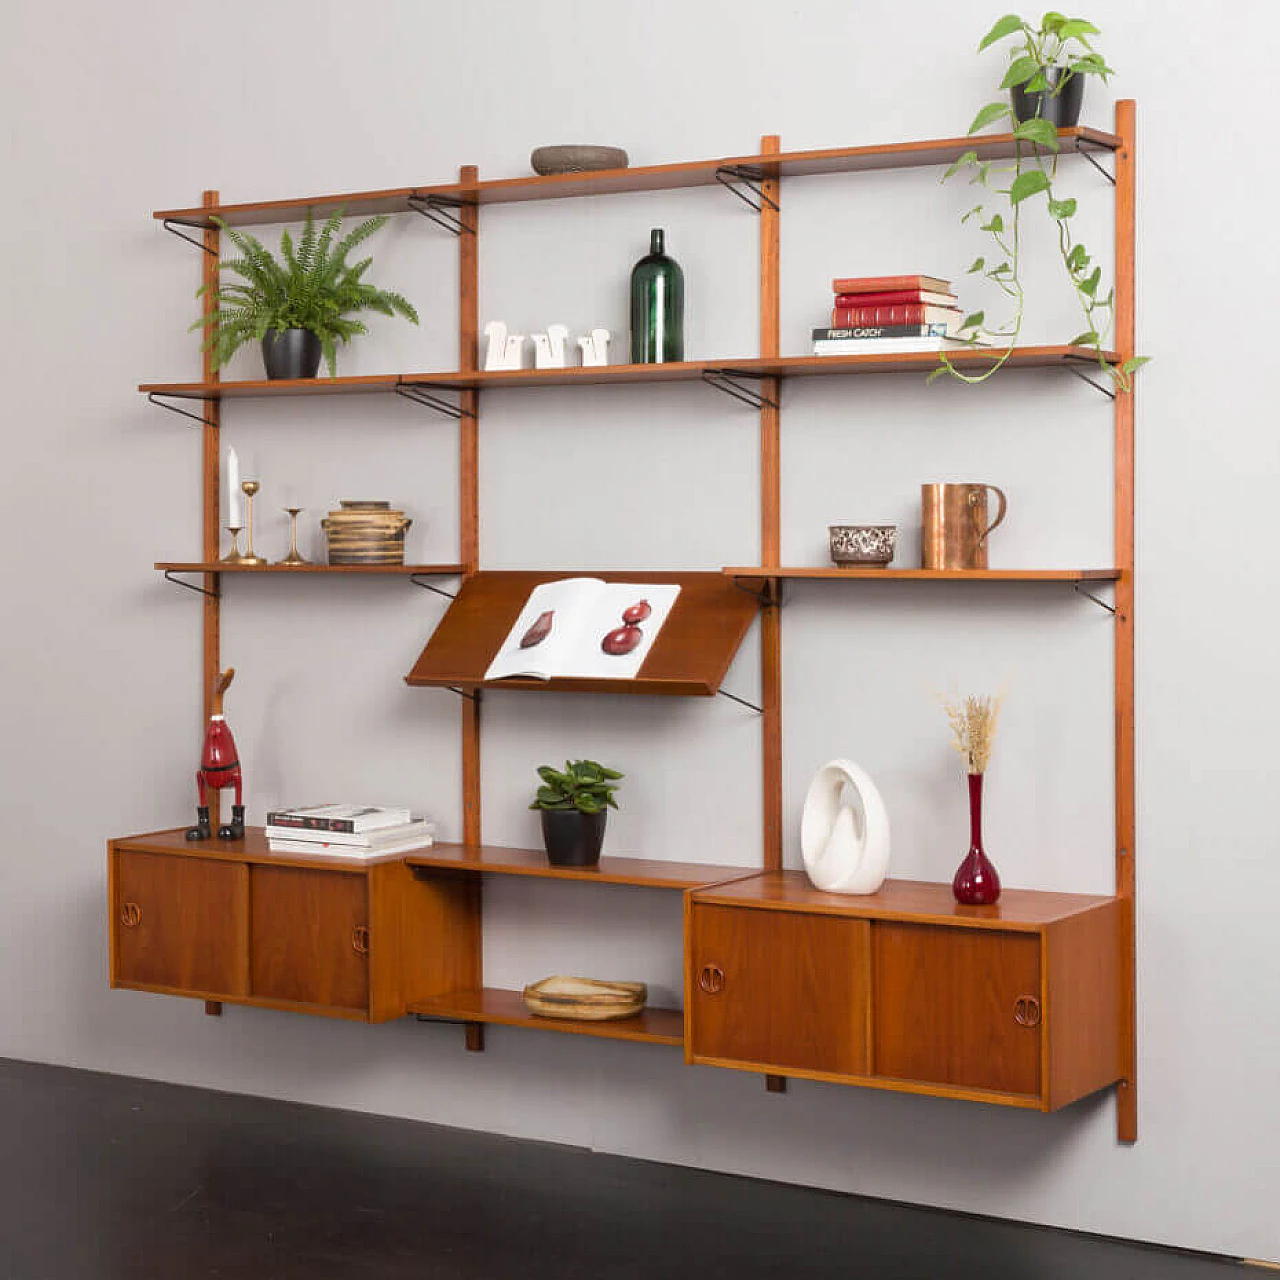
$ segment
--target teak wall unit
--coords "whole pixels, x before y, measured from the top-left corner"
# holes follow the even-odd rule
[[[984,160],[1012,157],[1018,144],[1000,135],[787,153],[771,135],[754,155],[597,173],[480,181],[475,166],[463,166],[457,183],[246,204],[222,204],[211,190],[199,206],[154,215],[202,249],[202,282],[216,280],[220,239],[211,214],[237,227],[280,222],[341,207],[350,215],[418,212],[457,236],[460,256],[458,363],[456,370],[285,382],[221,382],[205,356],[200,382],[142,385],[154,402],[198,418],[203,426],[202,559],[156,563],[167,575],[202,574],[204,714],[220,666],[219,426],[222,401],[244,397],[396,393],[458,421],[460,524],[458,562],[397,568],[404,575],[461,574],[463,589],[406,680],[458,689],[462,722],[463,841],[352,868],[271,854],[256,830],[239,843],[186,846],[179,830],[111,842],[112,984],[201,996],[216,1013],[225,999],[376,1021],[410,1012],[466,1023],[468,1047],[479,1048],[487,1021],[685,1046],[687,1060],[764,1072],[775,1089],[790,1075],[1051,1110],[1115,1083],[1120,1140],[1136,1140],[1135,955],[1133,390],[1114,394],[1114,564],[1097,569],[955,573],[787,568],[780,563],[781,383],[793,377],[927,371],[935,360],[928,354],[782,357],[779,327],[781,185],[787,177],[946,164],[971,148]],[[523,598],[529,575],[481,573],[478,485],[480,398],[483,388],[702,380],[759,413],[760,563],[721,570],[738,601],[725,642],[694,642],[659,674],[645,667],[632,692],[712,695],[756,608],[762,625],[762,870],[606,858],[594,872],[549,868],[540,852],[483,847],[480,826],[480,732],[484,667]],[[957,907],[947,887],[891,881],[870,898],[831,897],[782,867],[781,585],[789,578],[865,580],[1114,583],[1115,897],[1104,898],[1010,890],[994,908]],[[759,215],[759,355],[658,365],[485,372],[478,363],[479,213],[485,204],[726,185]],[[515,993],[483,988],[480,967],[481,880],[496,873],[634,884],[684,893],[686,1006],[612,1024],[559,1023],[529,1017]],[[1118,101],[1114,134],[1081,127],[1059,132],[1062,154],[1085,154],[1115,185],[1115,361],[1134,355],[1134,102]],[[1095,354],[1079,347],[1038,345],[1016,349],[1009,366],[1096,371]],[[966,984],[982,992],[976,1012],[958,1017],[957,992]],[[952,355],[957,366],[981,369],[990,356],[971,350]],[[308,566],[308,573],[384,572]],[[273,566],[236,572],[298,572]],[[470,661],[456,660],[476,640]]]

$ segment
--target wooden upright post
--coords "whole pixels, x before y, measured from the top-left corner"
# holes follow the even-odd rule
[[[762,714],[763,869],[782,870],[782,824],[781,619],[777,603],[778,581],[773,578],[766,583],[770,601],[761,616]],[[760,408],[761,564],[767,569],[780,567],[780,378],[762,378],[760,389],[765,401]],[[775,359],[780,353],[780,294],[779,271],[780,237],[780,179],[766,175],[761,184],[763,198],[760,219],[760,356]],[[761,155],[777,154],[781,149],[778,135],[768,135],[761,138]]]
[[[220,557],[220,400],[201,401],[205,424],[202,429],[202,559],[207,564],[216,564]],[[220,673],[220,573],[203,574],[202,651],[202,724],[207,725],[213,712],[214,685]],[[220,233],[215,226],[203,230],[202,285],[211,290],[218,284],[220,259]],[[202,352],[202,382],[218,382],[220,375],[214,364],[214,350]],[[213,830],[220,824],[220,792],[214,788],[209,795],[210,820]],[[205,190],[202,199],[204,209],[212,211],[219,206],[219,191]],[[206,318],[218,309],[213,292],[204,292],[202,313]],[[213,336],[214,330],[206,327],[202,332],[206,338]]]
[[[1117,894],[1124,900],[1121,975],[1121,1043],[1125,1075],[1117,1091],[1117,1128],[1119,1141],[1133,1143],[1137,1138],[1137,1107],[1135,869],[1136,847],[1135,781],[1134,652],[1135,476],[1134,391],[1117,389],[1114,404],[1115,558],[1119,575],[1115,590],[1114,669],[1115,691],[1115,877]],[[1116,105],[1115,131],[1122,143],[1116,153],[1116,201],[1115,346],[1122,363],[1135,355],[1135,101],[1121,99]]]
[[[465,575],[475,574],[479,566],[478,469],[478,440],[479,390],[463,390],[459,401],[463,414],[459,421],[459,532],[460,558]],[[459,236],[459,370],[473,373],[478,367],[478,204],[467,201],[459,211],[463,229]],[[480,690],[475,689],[470,697],[462,698],[463,843],[478,845],[481,841]],[[462,186],[474,186],[478,180],[478,167],[468,165],[459,169]]]

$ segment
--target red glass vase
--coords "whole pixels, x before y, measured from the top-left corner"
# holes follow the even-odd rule
[[[982,841],[982,809],[983,773],[970,773],[968,777],[971,835],[971,844],[967,855],[960,865],[952,882],[953,894],[958,902],[967,905],[987,905],[997,902],[1001,891],[1000,879],[995,867],[985,854]]]

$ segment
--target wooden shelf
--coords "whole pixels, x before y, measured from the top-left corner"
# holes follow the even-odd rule
[[[440,870],[523,876],[604,884],[680,890],[702,887],[757,874],[752,868],[605,856],[594,867],[562,867],[549,865],[544,850],[443,843],[405,856],[405,863],[416,871]]]
[[[715,186],[719,169],[752,167],[764,178],[801,177],[947,164],[971,149],[982,160],[1010,159],[1016,151],[1012,134],[991,135],[740,156],[583,173],[542,176],[533,175],[468,184],[453,183],[220,205],[210,209],[202,206],[156,211],[153,218],[208,228],[212,212],[232,226],[250,226],[303,219],[309,209],[321,217],[340,207],[350,217],[412,212],[411,198],[441,197],[445,200],[479,205]],[[1058,131],[1061,154],[1118,150],[1119,136],[1092,128],[1078,127]]]
[[[910,923],[965,927],[1012,932],[1038,932],[1047,926],[1115,903],[1115,897],[1014,889],[1004,889],[998,902],[989,906],[968,906],[956,903],[950,884],[887,879],[877,893],[863,896],[826,893],[816,889],[802,871],[768,872],[698,890],[698,901],[727,905],[866,919],[891,919]]]
[[[746,566],[725,568],[722,573],[736,580],[749,581],[776,579],[967,582],[1115,582],[1119,577],[1119,569],[1082,569],[1040,570],[1024,569],[936,570],[863,567],[784,567]]]
[[[139,392],[183,399],[218,401],[226,399],[384,393],[393,393],[397,386],[422,386],[455,391],[556,386],[684,382],[701,380],[708,371],[752,377],[808,377],[900,372],[928,372],[938,363],[935,352],[763,358],[732,358],[652,364],[621,364],[595,368],[577,366],[561,369],[458,372],[454,370],[411,374],[267,381],[160,383],[140,384]],[[1097,353],[1088,348],[1068,345],[1040,345],[1017,348],[1005,363],[1008,368],[1043,368],[1084,367],[1097,364]],[[958,349],[948,353],[955,367],[969,371],[980,371],[998,358],[999,351]],[[1117,353],[1105,352],[1106,359],[1115,362]]]
[[[166,572],[297,575],[321,574],[348,575],[438,576],[461,575],[465,570],[461,564],[350,565],[307,564],[303,565],[270,564],[257,566],[216,562],[155,562],[154,569]]]
[[[533,1015],[526,1009],[521,992],[494,988],[454,992],[424,1000],[410,1001],[407,1006],[409,1013],[443,1020],[495,1024],[681,1047],[684,1042],[684,1016],[681,1010],[647,1007],[634,1017],[602,1022],[547,1018]]]
[[[714,696],[758,608],[758,602],[721,573],[597,572],[558,571],[479,572],[466,579],[405,680],[409,685],[679,696]],[[615,582],[680,583],[681,593],[638,675],[631,679],[569,678],[484,680],[484,675],[535,585],[572,576],[592,576]]]
[[[160,854],[232,863],[364,874],[370,866],[406,860],[405,851],[373,855],[367,858],[356,858],[337,853],[327,854],[322,849],[314,853],[280,853],[270,851],[263,827],[246,827],[242,840],[224,840],[215,836],[205,841],[191,842],[186,840],[184,827],[124,837],[113,841],[114,846],[136,852]]]

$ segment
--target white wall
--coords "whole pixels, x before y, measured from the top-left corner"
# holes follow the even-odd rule
[[[0,52],[8,296],[3,318],[4,588],[0,1053],[521,1134],[654,1158],[1236,1254],[1278,1259],[1277,1003],[1274,670],[1275,420],[1267,385],[1275,213],[1264,137],[1276,18],[1251,4],[1248,24],[1177,25],[1188,5],[1093,4],[1117,78],[1086,107],[1087,121],[1108,128],[1113,94],[1139,100],[1139,335],[1155,362],[1143,375],[1139,411],[1139,621],[1140,1143],[1118,1147],[1109,1097],[1050,1116],[801,1083],[775,1098],[751,1075],[684,1067],[676,1052],[494,1028],[484,1056],[465,1055],[457,1029],[404,1023],[378,1029],[252,1010],[206,1020],[195,1003],[106,990],[104,840],[187,820],[199,737],[199,604],[149,568],[198,551],[198,435],[135,394],[138,381],[194,377],[197,255],[151,223],[150,210],[197,203],[206,186],[233,200],[449,180],[465,162],[491,177],[522,174],[533,145],[583,140],[626,145],[637,164],[750,152],[767,132],[793,148],[960,134],[987,94],[999,57],[971,52],[997,11],[939,3],[498,4],[224,3],[217,12],[123,0],[115,5],[21,5]],[[1007,688],[1006,713],[990,778],[988,845],[1009,884],[1103,892],[1111,886],[1110,625],[1105,614],[1061,589],[922,590],[886,585],[874,590],[796,588],[785,613],[788,860],[803,789],[818,763],[847,752],[880,779],[894,815],[897,874],[945,879],[965,848],[964,800],[935,691]],[[785,390],[784,559],[819,564],[827,522],[879,518],[911,525],[921,480],[991,478],[1012,494],[993,564],[1066,565],[1108,561],[1110,413],[1099,395],[1066,377],[1011,372],[981,391],[898,378],[809,382]],[[715,567],[756,557],[754,415],[696,386],[486,394],[482,435],[483,560],[490,566]],[[441,609],[437,598],[404,584],[229,582],[222,655],[240,671],[227,705],[246,763],[251,821],[279,798],[404,796],[458,833],[457,707],[452,695],[400,684]],[[525,803],[535,763],[574,752],[613,760],[629,774],[611,849],[751,864],[758,858],[759,736],[755,718],[734,704],[507,694],[487,703],[484,782],[486,836],[499,842],[537,839]],[[753,351],[755,220],[733,197],[715,190],[484,211],[481,317],[625,329],[625,273],[659,224],[689,277],[692,356]],[[388,496],[415,514],[410,556],[451,558],[457,517],[454,427],[391,398],[229,406],[224,434],[261,473],[260,549],[284,552],[286,496],[316,517],[342,497]],[[925,270],[958,277],[980,246],[955,220],[967,193],[910,172],[790,183],[784,195],[784,350],[800,351],[833,274]],[[510,985],[568,967],[678,985],[677,901],[643,891],[502,883],[488,895],[487,977]],[[422,329],[388,323],[341,361],[346,373],[450,366],[456,274],[454,241],[407,217],[376,240],[377,280],[403,287],[425,312]],[[1029,336],[1061,339],[1077,329],[1041,237]],[[1066,180],[1088,209],[1089,243],[1110,261],[1109,189],[1080,162]],[[753,639],[727,683],[750,698],[758,680]]]

